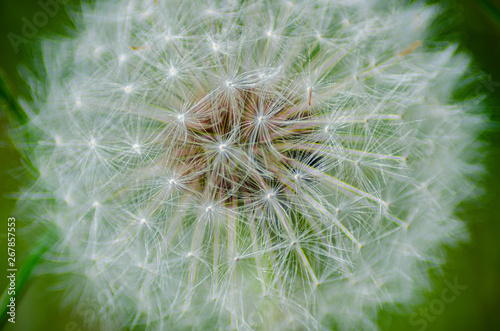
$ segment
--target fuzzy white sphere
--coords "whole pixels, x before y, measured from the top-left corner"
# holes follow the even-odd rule
[[[415,292],[428,285],[428,269],[442,263],[441,247],[455,243],[463,234],[463,224],[453,219],[453,208],[471,192],[467,177],[476,170],[468,162],[474,153],[479,118],[451,97],[468,64],[467,57],[455,54],[455,45],[434,44],[428,30],[437,8],[397,1],[355,0],[240,1],[116,0],[85,7],[75,20],[79,30],[75,38],[43,42],[44,70],[32,84],[35,103],[25,105],[31,121],[23,128],[29,133],[25,155],[39,175],[33,186],[25,191],[20,203],[23,209],[37,211],[37,223],[56,225],[60,238],[47,257],[46,270],[67,275],[68,298],[81,303],[99,299],[103,331],[138,326],[152,330],[231,329],[282,330],[375,328],[378,310],[387,305],[413,303]]]

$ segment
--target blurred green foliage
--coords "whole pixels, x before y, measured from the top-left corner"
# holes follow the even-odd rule
[[[412,310],[419,315],[410,319],[409,315],[386,311],[380,314],[380,326],[384,330],[500,330],[500,244],[500,214],[497,209],[500,195],[500,130],[494,123],[500,123],[500,0],[448,0],[431,2],[441,3],[449,8],[439,20],[444,27],[444,38],[461,42],[461,50],[471,52],[474,68],[485,73],[485,79],[480,82],[476,91],[487,96],[485,104],[493,125],[481,138],[489,144],[485,161],[488,174],[484,179],[484,194],[476,200],[461,204],[457,214],[466,220],[471,233],[471,241],[457,249],[449,249],[449,262],[444,266],[442,275],[436,271],[435,280],[437,286],[426,294],[422,304]],[[22,167],[19,154],[13,147],[6,134],[8,123],[7,116],[19,120],[19,112],[16,116],[15,97],[29,95],[27,87],[18,73],[18,65],[33,63],[32,52],[13,41],[13,33],[21,37],[26,20],[31,21],[36,14],[42,10],[38,0],[22,0],[12,1],[0,0],[0,73],[4,79],[13,98],[9,100],[2,99],[2,93],[6,93],[4,88],[0,89],[0,211],[0,243],[0,291],[8,284],[4,275],[7,265],[7,247],[6,242],[7,218],[14,216],[15,199],[8,197],[17,191],[22,183],[15,179],[16,170]],[[27,291],[17,301],[16,324],[6,323],[5,331],[51,330],[56,331],[86,331],[90,329],[83,324],[83,316],[93,312],[98,307],[83,307],[72,313],[74,306],[61,307],[60,292],[48,290],[57,280],[35,279],[27,285]],[[45,36],[63,33],[70,21],[62,6],[36,32],[33,38],[26,38],[27,44]],[[452,302],[441,304],[443,291],[447,286],[444,280],[466,286]],[[21,236],[17,240],[17,262],[19,267],[26,258],[27,248],[34,244]],[[76,1],[59,1],[76,5]],[[18,45],[21,49],[15,52]]]

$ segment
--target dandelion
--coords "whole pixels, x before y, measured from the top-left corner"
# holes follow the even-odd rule
[[[25,155],[39,174],[34,184],[23,192],[20,207],[37,212],[36,224],[56,225],[59,239],[47,254],[43,270],[66,274],[67,299],[82,303],[100,298],[99,320],[104,330],[139,327],[150,330],[213,329],[248,329],[279,330],[376,328],[377,313],[381,307],[415,302],[415,292],[428,285],[427,270],[442,263],[441,248],[463,238],[464,225],[453,217],[453,210],[474,188],[467,178],[477,170],[471,165],[480,119],[466,103],[453,100],[452,93],[468,66],[467,57],[457,54],[455,44],[432,48],[429,28],[437,8],[419,3],[404,5],[397,1],[179,1],[150,1],[116,0],[83,7],[75,19],[78,29],[74,39],[43,41],[44,66],[40,81],[33,80],[34,103],[24,105],[31,121],[23,128],[29,132]]]

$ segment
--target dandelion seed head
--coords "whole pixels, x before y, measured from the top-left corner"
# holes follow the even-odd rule
[[[332,1],[153,1],[119,0],[100,2],[76,15],[81,32],[71,40],[53,40],[44,42],[45,74],[33,77],[33,109],[29,123],[20,128],[28,132],[17,143],[40,175],[20,201],[20,208],[58,227],[62,240],[52,248],[46,263],[54,273],[75,274],[66,281],[70,299],[89,304],[101,292],[113,299],[98,312],[101,329],[299,329],[376,329],[378,309],[396,303],[413,304],[415,292],[427,286],[429,261],[441,261],[440,250],[444,244],[457,242],[465,227],[451,216],[455,206],[475,190],[470,163],[477,159],[475,142],[482,119],[478,111],[450,98],[468,66],[467,57],[457,53],[455,45],[432,48],[431,24],[437,10],[421,3],[385,5],[382,0]],[[47,200],[47,196],[58,197],[58,204]]]

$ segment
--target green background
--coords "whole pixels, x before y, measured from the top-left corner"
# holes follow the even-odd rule
[[[442,312],[436,316],[431,313],[433,320],[427,320],[425,328],[415,322],[422,319],[422,314],[411,324],[409,315],[399,315],[392,312],[381,312],[379,324],[383,330],[500,330],[500,135],[500,130],[495,123],[500,123],[500,1],[490,0],[450,0],[439,1],[449,9],[439,21],[445,26],[443,38],[460,41],[462,50],[472,54],[474,68],[485,73],[489,78],[479,83],[478,91],[487,96],[485,104],[492,123],[491,128],[480,138],[489,144],[484,162],[488,173],[483,180],[484,194],[479,198],[461,205],[457,214],[467,222],[471,235],[471,242],[449,251],[449,261],[443,268],[443,275],[434,276],[436,286],[426,294],[423,303],[415,308],[416,313],[421,309],[433,310],[431,304],[439,300],[445,287],[444,280],[466,286],[453,302],[446,303]],[[60,292],[49,291],[50,281],[34,278],[23,295],[17,299],[16,324],[7,323],[3,330],[7,331],[22,330],[86,331],[91,330],[83,324],[82,316],[93,312],[97,307],[85,307],[74,313],[72,306],[61,307]],[[7,38],[9,32],[22,36],[23,16],[31,22],[34,15],[41,10],[37,0],[0,0],[0,71],[14,96],[26,95],[27,88],[17,72],[18,64],[29,64],[30,54],[24,51],[16,52]],[[6,234],[8,217],[12,217],[15,202],[9,195],[16,192],[20,183],[15,180],[16,169],[21,167],[20,157],[6,136],[7,118],[3,110],[0,115],[0,289],[4,288],[7,283],[5,278],[7,258]],[[60,32],[63,25],[69,21],[66,13],[61,9],[36,34],[32,40]],[[22,264],[28,243],[17,237],[17,256],[18,266]],[[65,0],[70,3],[77,2]]]

